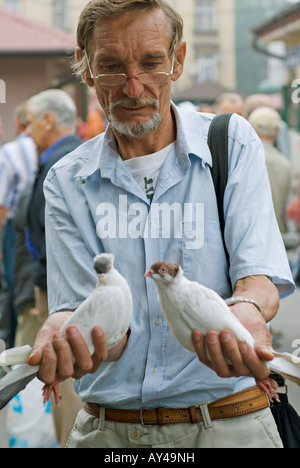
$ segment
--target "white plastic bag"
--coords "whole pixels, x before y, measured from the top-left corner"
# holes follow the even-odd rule
[[[42,393],[43,383],[36,378],[28,384],[26,388],[10,401],[7,408],[7,428],[10,448],[59,448],[56,436],[50,400],[44,407]]]

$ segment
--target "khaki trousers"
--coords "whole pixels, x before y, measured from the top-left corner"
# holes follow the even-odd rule
[[[67,444],[66,448],[282,448],[282,443],[278,433],[276,425],[270,409],[267,408],[256,412],[228,419],[201,422],[196,424],[187,423],[169,424],[162,426],[145,426],[141,424],[130,424],[105,421],[101,410],[100,418],[96,418],[81,410],[79,413]]]

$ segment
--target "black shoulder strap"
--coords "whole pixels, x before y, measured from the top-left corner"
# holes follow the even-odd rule
[[[225,242],[224,233],[225,223],[224,219],[223,200],[227,182],[228,174],[228,128],[230,119],[233,114],[222,114],[215,117],[212,121],[209,129],[208,138],[208,143],[212,156],[212,166],[211,171],[215,189],[218,207],[219,219],[225,252],[228,260],[229,258]]]

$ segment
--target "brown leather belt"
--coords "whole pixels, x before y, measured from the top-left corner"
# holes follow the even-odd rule
[[[161,425],[175,423],[197,423],[203,421],[201,405],[187,408],[163,408],[132,410],[122,410],[105,408],[105,420],[114,422],[131,423],[140,423],[144,425]],[[208,404],[207,407],[209,414],[211,420],[230,418],[243,415],[269,407],[269,401],[265,394],[257,387],[244,390]],[[84,408],[86,412],[95,417],[100,418],[100,407],[94,403],[85,403]]]

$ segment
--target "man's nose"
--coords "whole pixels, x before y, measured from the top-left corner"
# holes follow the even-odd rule
[[[126,81],[123,86],[123,91],[128,97],[132,98],[136,98],[140,97],[144,89],[144,85],[142,84],[137,76],[131,76],[126,79]]]

